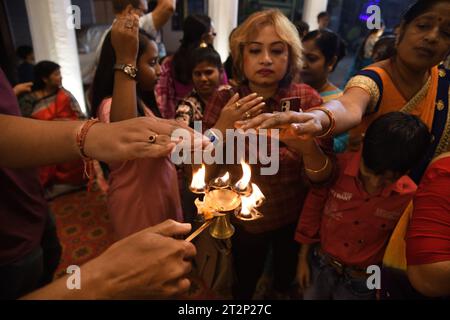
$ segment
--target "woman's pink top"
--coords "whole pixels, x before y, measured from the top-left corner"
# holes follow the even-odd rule
[[[176,170],[168,157],[161,158],[148,158],[112,163],[108,163],[110,170],[107,203],[108,212],[117,238],[121,239],[131,234],[169,219],[173,219],[179,221],[183,220]],[[103,100],[99,108],[98,117],[103,122],[109,122],[110,118],[111,98]],[[151,111],[146,108],[146,115],[152,116]]]

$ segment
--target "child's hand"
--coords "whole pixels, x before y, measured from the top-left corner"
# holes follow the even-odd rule
[[[297,267],[297,276],[296,274],[297,281],[301,290],[303,291],[304,290],[310,286],[310,269],[309,264],[306,258],[299,258],[299,261]]]

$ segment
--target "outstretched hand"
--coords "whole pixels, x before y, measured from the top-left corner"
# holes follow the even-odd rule
[[[264,113],[249,120],[235,122],[236,127],[245,130],[252,128],[261,129],[277,128],[282,129],[287,129],[281,135],[287,136],[292,135],[301,136],[304,138],[312,137],[320,135],[323,131],[321,122],[318,116],[313,113],[289,111],[288,112],[268,113]]]
[[[183,129],[186,134],[190,139],[191,149],[206,147],[210,143],[209,139],[198,133],[180,121],[163,119],[155,117],[140,117],[108,124],[99,123],[91,127],[86,137],[84,150],[91,158],[107,162],[124,161],[139,158],[155,158],[168,156],[177,144],[186,142],[173,139],[172,134],[176,129]]]

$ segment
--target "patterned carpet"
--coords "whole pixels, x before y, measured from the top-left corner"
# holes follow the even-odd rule
[[[97,187],[89,192],[83,190],[60,196],[50,202],[51,209],[55,216],[58,234],[63,250],[61,261],[56,273],[56,278],[66,274],[66,268],[70,265],[80,265],[99,255],[113,243],[112,230],[106,208],[106,197]]]
[[[63,250],[60,264],[55,274],[56,278],[66,275],[66,270],[69,265],[81,265],[99,255],[113,243],[112,229],[106,207],[106,195],[101,192],[96,186],[89,192],[83,190],[59,196],[50,202],[51,209],[55,216],[58,234]],[[203,280],[194,276],[190,278],[192,282],[191,290],[180,298],[184,299],[203,300],[216,299],[220,297],[206,288]],[[266,281],[260,281],[254,298],[263,299],[267,290],[266,286],[267,278]]]

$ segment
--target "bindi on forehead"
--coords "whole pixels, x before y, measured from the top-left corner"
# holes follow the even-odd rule
[[[444,15],[437,13],[428,13],[426,14],[425,14],[416,18],[416,21],[432,22],[436,22],[439,24],[445,23],[449,25],[450,25],[450,19]]]

